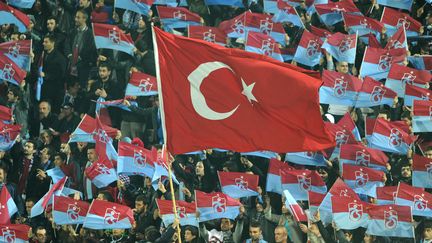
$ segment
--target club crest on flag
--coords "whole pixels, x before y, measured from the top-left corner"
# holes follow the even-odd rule
[[[332,10],[333,12],[341,14],[342,12],[346,12],[345,8],[341,7],[343,8],[339,8],[338,4],[337,6],[336,4],[335,7],[331,8],[331,12]]]
[[[392,128],[390,133],[389,140],[389,145],[392,146],[397,147],[401,146],[402,142],[402,135],[400,131],[396,128]]]
[[[346,197],[350,197],[348,193],[348,190],[346,189],[342,189],[340,192],[340,196]]]
[[[392,57],[388,54],[386,55],[384,55],[380,56],[379,63],[378,62],[378,67],[379,71],[388,71],[390,67],[392,59]]]
[[[179,217],[180,218],[187,218],[186,208],[181,206],[176,206],[176,210]]]
[[[364,28],[368,28],[369,24],[367,20],[368,19],[364,19],[360,21],[360,25],[364,27]]]
[[[335,134],[336,147],[339,148],[342,144],[346,144],[349,138],[349,135],[344,132],[346,131],[337,131]]]
[[[350,37],[346,37],[348,38],[343,39],[340,44],[338,50],[339,48],[339,51],[341,55],[345,54],[345,52],[347,52],[351,47],[351,45],[353,41]]]
[[[309,191],[311,186],[311,178],[307,177],[304,175],[297,175],[297,179],[299,187],[302,190]]]
[[[416,78],[415,74],[414,76],[412,70],[410,73],[404,73],[403,78],[402,76],[401,82],[406,85],[406,84],[413,85],[413,83]]]
[[[97,163],[97,166],[96,170],[100,173],[98,174],[102,174],[109,175],[110,173],[110,169],[103,164],[101,163]]]
[[[120,215],[120,213],[115,210],[115,207],[111,208],[107,208],[105,212],[104,219],[104,223],[109,225],[117,223],[119,219]]]
[[[76,221],[79,217],[79,213],[81,209],[80,207],[79,207],[75,204],[68,204],[67,215],[68,219],[71,221]]]
[[[213,43],[215,43],[216,38],[216,34],[213,34],[211,29],[208,31],[203,33],[203,40],[206,41]]]
[[[245,180],[244,179],[242,175],[240,178],[236,178],[235,180],[235,184],[239,189],[243,190],[247,190],[248,188],[248,182]]]
[[[316,40],[309,40],[306,50],[306,52],[308,57],[312,57],[318,54],[319,49],[320,45]]]
[[[366,153],[363,151],[357,151],[356,154],[356,162],[355,160],[356,165],[368,167],[370,162],[370,155]]]
[[[0,133],[0,144],[9,144],[11,142],[10,133],[6,131],[4,131]]]
[[[15,45],[9,47],[8,52],[8,54],[12,56],[14,58],[18,58],[18,57],[20,54],[20,50],[21,46],[17,43],[13,44]]]
[[[109,34],[108,36],[111,41],[115,44],[119,44],[121,42],[120,33],[114,29],[110,30],[109,29]]]
[[[348,82],[344,80],[344,77],[339,78],[335,79],[334,84],[334,96],[339,97],[344,97],[346,95],[346,91],[348,86]]]
[[[405,26],[403,27],[407,30],[409,28],[410,24],[411,23],[404,18],[399,18],[397,24],[397,28],[401,26]]]
[[[264,55],[268,56],[272,56],[273,54],[274,49],[275,45],[275,43],[272,43],[271,40],[263,40],[262,43],[261,49]]]
[[[387,91],[383,88],[379,86],[375,86],[370,96],[370,101],[373,103],[380,103],[384,96],[386,92]]]
[[[245,29],[243,23],[239,20],[237,21],[236,21],[234,25],[231,26],[231,27],[237,34],[242,35],[245,33]]]
[[[260,23],[260,32],[268,35],[272,32],[273,27],[273,23],[269,21],[269,18],[264,19],[266,20],[261,20]]]
[[[224,213],[226,210],[226,199],[221,197],[218,195],[212,197],[212,206],[215,213]]]
[[[141,79],[138,87],[141,89],[141,92],[149,92],[151,89],[153,84],[151,83],[149,78],[145,79]]]
[[[423,198],[424,196],[424,194],[420,195],[414,195],[414,200],[413,205],[414,209],[421,211],[423,211],[427,209],[427,205],[428,201]]]
[[[13,68],[12,64],[5,64],[4,69],[3,67],[1,79],[3,79],[7,81],[11,82],[13,81],[13,77],[15,74],[15,70],[13,70]]]
[[[103,129],[98,129],[96,133],[97,137],[98,140],[103,143],[107,143],[109,142],[109,138],[106,133]]]
[[[355,186],[358,187],[364,187],[367,183],[369,179],[368,174],[361,170],[359,171],[355,171]]]
[[[390,210],[388,211],[384,210],[384,219],[385,227],[388,229],[392,229],[396,228],[396,227],[398,223],[398,218],[397,211],[390,208]]]
[[[4,242],[13,243],[14,243],[16,239],[16,235],[15,231],[10,229],[6,227],[2,229],[3,239]]]
[[[352,221],[358,221],[362,218],[363,212],[363,205],[361,204],[357,204],[354,200],[354,202],[348,204],[349,215],[349,219]]]
[[[186,20],[186,14],[185,14],[180,11],[177,11],[173,13],[173,18],[176,19],[182,20]]]
[[[145,167],[147,163],[146,164],[146,159],[142,154],[140,151],[136,150],[134,150],[134,161],[135,165],[137,165],[139,167]]]

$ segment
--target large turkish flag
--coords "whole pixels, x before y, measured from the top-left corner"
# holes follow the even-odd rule
[[[322,82],[312,76],[319,77],[317,73],[279,62],[268,57],[235,49],[228,49],[209,42],[172,35],[154,27],[155,42],[155,51],[160,97],[161,116],[165,142],[169,151],[176,154],[212,148],[226,149],[241,152],[264,150],[282,152],[315,151],[335,146],[335,140],[326,132],[319,110],[318,90]]]

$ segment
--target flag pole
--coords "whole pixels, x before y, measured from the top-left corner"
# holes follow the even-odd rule
[[[165,157],[167,162],[168,171],[168,175],[170,187],[171,194],[173,207],[173,211],[176,219],[178,219],[177,209],[176,205],[174,189],[172,178],[171,163],[167,161],[169,160],[168,156],[168,152],[165,146],[166,145],[163,145],[163,149],[162,154],[163,152],[163,157]],[[181,243],[182,243],[181,238],[181,232],[180,225],[178,225],[177,228],[178,238],[178,242]]]

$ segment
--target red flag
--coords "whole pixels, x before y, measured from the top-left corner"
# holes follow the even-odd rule
[[[397,190],[397,186],[388,186],[384,187],[377,187],[376,190],[376,194],[377,204],[379,205],[383,205],[394,204],[394,200],[396,196]]]
[[[264,150],[279,152],[304,151],[315,151],[334,146],[334,141],[325,130],[319,110],[318,91],[321,82],[306,75],[316,73],[284,64],[264,56],[233,49],[228,49],[210,44],[206,42],[172,35],[154,28],[157,47],[158,86],[161,92],[160,98],[165,141],[170,152],[177,154],[216,147],[241,152]]]
[[[253,196],[258,196],[259,194],[257,191],[258,186],[259,176],[251,174],[236,172],[228,172],[218,171],[219,180],[221,187],[221,191],[227,195],[234,198],[239,198]]]
[[[96,131],[96,120],[92,117],[86,114],[82,119],[78,126],[72,134],[71,134],[69,143],[72,142],[88,142],[93,143],[95,142],[94,137],[94,135]],[[115,138],[119,130],[116,129],[108,126],[104,124],[102,124],[103,128],[106,132],[111,138]]]
[[[400,26],[404,26],[407,32],[420,32],[420,27],[421,29],[422,24],[413,18],[408,14],[401,12],[391,8],[385,7],[382,14],[381,20],[380,22],[384,24],[386,27],[388,32],[392,27],[394,30],[392,33]]]
[[[160,19],[179,19],[179,20],[195,22],[200,23],[201,19],[201,17],[197,14],[192,12],[185,8],[181,7],[175,7],[157,6],[157,9],[159,16]]]
[[[53,205],[53,219],[55,223],[59,225],[70,224],[80,224],[84,222],[87,213],[90,205],[88,202],[73,199],[69,197],[61,196],[54,196]]]
[[[9,6],[5,3],[2,1],[0,1],[0,24],[13,24],[17,26],[20,33],[24,33],[28,31],[28,28],[30,24],[30,18],[24,13],[16,9]]]
[[[105,201],[99,200],[93,200],[88,211],[83,227],[93,229],[125,229],[132,228],[132,226],[135,222],[134,216],[131,208],[123,205]]]
[[[12,113],[11,109],[5,106],[1,106],[0,104],[0,120],[5,121],[10,121],[12,117]]]
[[[6,224],[4,225],[0,225],[0,239],[2,239],[1,243],[2,242],[13,243],[24,242],[28,242],[29,238],[29,233],[31,229],[31,227],[27,225],[21,224]]]
[[[134,50],[135,48],[134,43],[130,35],[131,34],[126,34],[118,27],[114,25],[102,24],[97,23],[93,23],[93,29],[96,48],[103,48],[116,50],[124,52],[130,55],[134,55]]]
[[[50,190],[31,208],[31,216],[29,217],[34,217],[39,215],[43,213],[44,212],[46,207],[52,204],[52,201],[53,195],[59,195],[63,189],[67,180],[68,177],[64,176],[62,179],[52,186]]]
[[[330,37],[332,34],[329,30],[323,29],[313,26],[311,26],[311,28],[310,32],[315,35],[318,36],[322,39]]]
[[[126,96],[146,96],[157,95],[157,90],[158,92],[156,78],[147,74],[139,72],[132,72],[129,82],[126,88],[125,95]]]
[[[201,26],[197,26],[189,25],[188,30],[188,37],[196,39],[200,39],[206,41],[218,44],[224,46],[226,45],[227,37],[225,33],[220,29],[216,27]]]
[[[381,44],[378,41],[376,37],[373,33],[369,33],[366,35],[368,38],[368,43],[370,47],[375,48],[382,48]]]
[[[404,48],[407,50],[408,50],[408,46],[406,33],[405,28],[401,27],[399,27],[397,31],[389,39],[385,48],[390,49],[395,48]]]
[[[198,227],[198,221],[196,217],[196,207],[195,203],[190,203],[180,200],[176,200],[176,210],[178,217],[180,220],[180,225],[184,226],[187,225],[192,225]],[[156,199],[157,206],[159,210],[159,214],[161,217],[165,225],[166,226],[170,225],[175,220],[176,216],[173,209],[173,202],[170,200],[164,200]]]
[[[1,214],[0,220],[0,224],[9,224],[10,222],[11,217],[18,211],[17,207],[8,190],[6,186],[3,186],[1,191],[0,194],[0,216]]]
[[[27,74],[25,70],[21,69],[16,63],[4,54],[0,54],[0,77],[1,79],[11,83],[19,86],[25,78],[26,74]]]

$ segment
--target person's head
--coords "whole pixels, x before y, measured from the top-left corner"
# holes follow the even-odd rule
[[[36,239],[38,243],[45,243],[47,240],[47,231],[45,227],[43,226],[38,226],[36,229],[35,233]]]
[[[33,207],[36,201],[36,199],[31,197],[27,197],[29,198],[26,198],[25,203],[25,208],[28,215],[32,214],[31,213],[31,210]]]
[[[432,146],[428,146],[425,150],[424,153],[425,157],[430,158],[428,159],[432,159]]]
[[[41,150],[40,151],[40,159],[42,162],[46,162],[50,159],[51,155],[51,151],[49,147],[46,147]]]
[[[69,103],[64,103],[66,104],[63,104],[61,108],[61,112],[63,113],[66,118],[70,118],[74,113],[74,111],[73,104]]]
[[[91,1],[89,0],[79,0],[79,7],[82,8],[86,8],[90,6]]]
[[[260,224],[258,221],[253,221],[250,223],[249,230],[249,234],[252,241],[254,242],[254,241],[258,242],[258,241],[261,237],[262,232]]]
[[[57,25],[55,17],[49,17],[47,20],[47,28],[48,32],[54,32],[55,29]]]
[[[197,176],[204,176],[205,173],[204,164],[202,161],[198,161],[196,165],[195,172]]]
[[[80,84],[78,80],[74,79],[70,81],[67,84],[67,91],[70,95],[75,96],[77,95],[80,89]]]
[[[54,157],[54,162],[55,166],[59,167],[65,164],[67,159],[67,155],[65,153],[61,152],[57,152]]]
[[[75,25],[78,27],[82,27],[86,26],[86,22],[88,18],[88,14],[84,11],[83,10],[79,10],[76,12],[75,19]]]
[[[111,194],[107,191],[100,191],[98,194],[98,195],[96,199],[97,200],[112,202],[114,202],[114,199]]]
[[[99,72],[99,77],[104,81],[109,79],[111,74],[111,68],[107,63],[103,63],[99,65],[98,74]]]
[[[390,116],[391,118],[390,114],[391,115],[389,110],[385,109],[381,109],[379,112],[378,116],[377,117],[377,118],[381,118],[387,121],[390,121]]]
[[[39,115],[40,119],[42,119],[48,117],[51,111],[51,104],[47,101],[41,101],[39,104]]]
[[[424,223],[423,234],[423,239],[426,240],[432,240],[432,221],[427,221]]]
[[[43,40],[43,44],[44,50],[49,52],[53,50],[55,47],[55,37],[52,35],[49,35],[45,36]]]
[[[288,236],[286,228],[283,226],[277,226],[274,231],[275,241],[277,243],[286,243],[288,239]]]
[[[24,145],[23,151],[25,155],[33,155],[36,151],[36,147],[34,142],[29,140],[30,141],[27,141]]]
[[[375,242],[375,236],[367,234],[366,232],[363,239],[363,242],[366,243],[371,243]]]
[[[7,97],[8,102],[13,103],[17,102],[20,98],[22,94],[21,90],[16,86],[10,86],[8,90]]]
[[[146,27],[146,23],[143,17],[141,17],[138,23],[138,28],[141,29],[145,29]]]
[[[259,212],[263,212],[264,208],[262,203],[258,202],[256,204],[256,211]]]
[[[90,146],[90,144],[87,150],[87,157],[88,161],[93,163],[93,162],[97,161],[98,157],[97,152],[96,154],[96,150],[94,146]]]
[[[8,171],[8,167],[9,168],[7,164],[3,162],[0,162],[0,184],[5,183],[6,181]]]
[[[404,178],[410,178],[412,176],[411,165],[407,162],[405,162],[401,164],[401,177]]]
[[[233,227],[234,226],[232,221],[230,219],[226,218],[222,218],[220,223],[220,227],[222,231],[230,231]]]
[[[342,62],[337,62],[336,66],[336,70],[341,73],[346,74],[348,74],[349,70],[349,67],[348,62],[346,62],[340,61]]]
[[[124,234],[125,230],[123,229],[113,229],[112,232],[113,236],[116,237],[120,237]]]
[[[40,134],[40,138],[44,145],[45,144],[51,144],[52,140],[53,140],[53,136],[51,131],[47,129],[43,130]]]
[[[147,207],[147,205],[144,195],[138,195],[135,200],[135,205],[136,213],[140,214],[141,213],[145,212]]]
[[[186,226],[185,228],[185,232],[184,236],[185,242],[191,242],[198,237],[198,231],[196,227],[190,226]]]
[[[345,229],[344,234],[346,241],[351,242],[353,239],[353,233],[351,232],[352,231],[346,230]]]

